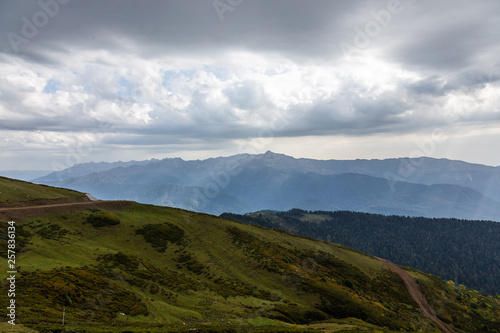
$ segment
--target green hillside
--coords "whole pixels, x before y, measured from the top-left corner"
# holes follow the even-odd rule
[[[40,332],[191,332],[268,332],[283,331],[366,332],[439,332],[435,325],[424,317],[399,276],[389,270],[377,259],[343,246],[298,236],[275,230],[233,222],[218,217],[176,209],[125,202],[95,202],[94,206],[48,207],[42,211],[27,207],[16,211],[0,208],[3,258],[6,258],[8,217],[15,217],[17,262],[16,294],[17,314],[16,323]],[[500,332],[500,300],[444,282],[433,276],[409,269],[420,285],[427,298],[436,304],[437,315],[457,332]],[[7,296],[7,269],[3,269],[0,303],[4,309],[9,300]],[[4,314],[0,331],[11,331]],[[64,310],[65,326],[61,325]],[[33,191],[32,184],[26,190]]]
[[[441,218],[393,216],[347,211],[307,211],[294,209],[285,212],[269,211],[242,215],[225,213],[221,217],[250,224],[283,230],[305,236],[342,244],[372,255],[384,258],[398,264],[412,267],[438,276],[446,280],[450,280],[489,295],[500,295],[500,223],[489,221],[475,221]]]
[[[2,205],[20,202],[25,202],[34,200],[55,199],[72,199],[85,197],[85,194],[78,192],[65,189],[33,184],[28,182],[6,178],[0,176],[0,208]]]

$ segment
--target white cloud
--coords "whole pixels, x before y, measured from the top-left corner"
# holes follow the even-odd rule
[[[106,100],[102,100],[97,103],[88,113],[92,118],[97,120],[100,122],[106,122],[118,125],[120,125],[124,123],[128,125],[135,125],[139,126],[150,122],[152,117],[148,116],[152,109],[149,104],[145,104],[118,102]]]
[[[167,151],[234,151],[237,142],[259,136],[263,129],[271,129],[277,140],[297,140],[324,137],[328,143],[333,136],[371,138],[381,147],[370,151],[383,151],[402,135],[420,135],[433,128],[442,127],[452,132],[456,128],[481,136],[480,132],[472,132],[481,122],[497,127],[500,121],[500,78],[497,59],[492,56],[500,47],[494,31],[498,31],[493,14],[498,2],[486,1],[481,4],[421,1],[417,4],[401,0],[405,10],[398,14],[372,39],[370,44],[347,61],[338,46],[343,42],[352,42],[356,27],[364,28],[366,23],[374,19],[372,11],[387,8],[386,0],[364,3],[319,1],[312,5],[303,1],[250,2],[237,7],[222,24],[215,13],[207,14],[206,9],[214,10],[209,2],[162,2],[146,7],[133,2],[112,3],[122,9],[115,12],[97,2],[90,6],[86,2],[70,3],[17,54],[0,40],[0,128],[9,133],[10,141],[4,140],[4,149],[31,148],[35,151],[45,146],[64,148],[80,141],[95,142],[96,150],[138,147],[157,156],[160,145]],[[0,30],[16,31],[15,17],[4,21],[0,13]],[[21,17],[38,8],[35,4],[13,10]],[[356,152],[360,157],[366,152],[361,144]],[[102,141],[95,141],[95,135],[101,135]],[[66,154],[62,149],[57,156]]]

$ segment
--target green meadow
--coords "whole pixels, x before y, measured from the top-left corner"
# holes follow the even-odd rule
[[[17,260],[16,305],[16,328],[6,322],[7,317],[3,316],[0,331],[61,332],[381,332],[439,332],[435,325],[423,316],[399,276],[385,268],[376,258],[346,247],[271,229],[243,224],[208,215],[177,209],[132,203],[117,205],[110,202],[92,208],[77,208],[62,212],[55,209],[33,216],[28,210],[16,220]],[[500,300],[442,281],[436,277],[409,268],[440,318],[458,332],[500,332]],[[16,195],[7,199],[13,202],[21,197],[23,189],[33,198],[39,193],[55,198],[67,196],[73,193],[26,183],[16,184]],[[0,271],[3,282],[0,297],[1,304],[7,304],[7,269]],[[2,219],[2,261],[6,261],[6,220]],[[0,192],[9,187],[10,181],[1,179]]]

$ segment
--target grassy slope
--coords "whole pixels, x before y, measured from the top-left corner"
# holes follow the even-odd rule
[[[220,215],[233,220],[275,228],[311,237],[337,242],[354,247],[366,253],[385,258],[403,265],[408,265],[439,276],[444,279],[452,279],[457,283],[462,283],[483,293],[491,295],[500,294],[498,256],[500,243],[498,240],[500,223],[484,221],[462,221],[454,219],[431,219],[390,216],[386,217],[381,215],[351,212],[306,212],[299,210],[268,213],[260,212],[242,215]],[[318,226],[323,221],[329,221]]]
[[[50,199],[69,198],[84,197],[85,194],[70,190],[60,188],[56,188],[42,185],[38,185],[27,182],[0,177],[0,203],[5,203],[22,202],[39,199]]]
[[[409,297],[401,280],[383,268],[376,259],[344,247],[268,229],[236,223],[212,216],[170,208],[133,204],[124,209],[109,211],[120,219],[120,225],[95,228],[85,221],[94,211],[85,209],[39,216],[27,216],[17,222],[18,241],[25,237],[26,244],[17,258],[22,274],[18,275],[18,322],[40,329],[60,328],[62,309],[66,309],[67,328],[94,331],[143,331],[188,330],[192,328],[220,331],[226,330],[241,331],[303,330],[346,331],[357,328],[375,332],[385,326],[397,331],[434,331],[430,323],[422,317],[416,305]],[[469,302],[472,296],[480,306],[473,310],[452,300],[455,287],[434,280],[430,276],[415,271],[431,301],[438,306],[438,312],[443,319],[481,315],[483,326],[492,326],[490,318],[500,315],[498,300],[484,298],[464,289],[460,291]],[[183,235],[169,240],[164,252],[147,241],[145,236],[135,232],[150,224],[183,231]],[[473,325],[476,332],[478,319],[459,323],[466,332]],[[1,304],[7,304],[5,284],[0,296]],[[159,240],[163,229],[159,228],[149,239]]]

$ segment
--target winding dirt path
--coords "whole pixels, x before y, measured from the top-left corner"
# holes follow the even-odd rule
[[[456,333],[453,329],[441,321],[437,316],[435,311],[428,303],[425,297],[420,290],[415,280],[411,275],[395,264],[387,260],[380,258],[376,258],[380,261],[388,268],[400,276],[404,282],[407,289],[409,293],[414,300],[419,306],[424,316],[429,319],[441,328],[443,332],[448,333]]]
[[[134,203],[133,201],[101,201],[89,196],[85,202],[58,203],[42,205],[18,207],[12,207],[0,208],[0,218],[5,217],[11,218],[19,216],[41,215],[54,212],[69,211],[75,208],[88,208],[95,207],[113,209],[119,209]],[[435,311],[428,303],[425,297],[421,292],[415,280],[412,276],[395,264],[382,258],[376,258],[389,269],[399,275],[403,280],[408,291],[411,296],[419,306],[424,316],[429,319],[441,328],[444,333],[455,333],[455,331],[440,320],[437,316]]]

